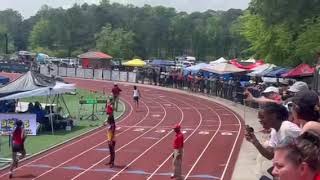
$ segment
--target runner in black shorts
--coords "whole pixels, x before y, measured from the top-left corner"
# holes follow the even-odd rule
[[[133,94],[133,98],[135,103],[136,108],[140,107],[139,106],[139,99],[141,96],[140,92],[137,88],[137,86],[134,86]]]
[[[23,123],[21,120],[17,120],[19,121],[16,121],[16,126],[12,134],[12,162],[10,168],[10,173],[9,178],[12,178],[13,176],[13,172],[14,168],[17,168],[18,166],[19,159],[23,159],[25,157],[26,153],[24,146],[24,144],[26,137],[25,131],[23,127]],[[16,153],[20,153],[21,155],[19,158]]]

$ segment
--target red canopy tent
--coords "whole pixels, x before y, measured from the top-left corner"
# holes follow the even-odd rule
[[[108,61],[104,61],[102,60],[107,60],[112,59],[112,56],[109,55],[101,52],[96,52],[92,51],[90,52],[89,52],[82,54],[78,56],[81,60],[82,67],[85,68],[104,68],[110,65],[110,62]]]
[[[312,76],[314,74],[315,70],[315,68],[310,66],[311,65],[305,64],[300,64],[300,65],[286,73],[281,76],[285,78],[299,77]]]
[[[262,60],[258,60],[254,63],[248,65],[244,65],[240,63],[239,63],[237,59],[234,59],[230,60],[230,63],[234,65],[239,68],[243,69],[250,70],[256,67],[264,64],[264,61]]]

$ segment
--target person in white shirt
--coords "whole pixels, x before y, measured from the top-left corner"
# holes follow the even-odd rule
[[[263,146],[256,137],[252,129],[248,128],[245,134],[246,139],[254,145],[260,153],[261,155],[270,160],[274,158],[274,148],[282,141],[286,138],[290,137],[294,138],[299,136],[302,130],[295,124],[287,120],[288,116],[288,112],[286,108],[282,105],[275,103],[268,103],[263,106],[261,110],[264,118],[260,118],[260,122],[265,129],[271,129],[270,139],[267,148]]]
[[[136,109],[139,108],[139,99],[141,98],[141,94],[139,90],[138,91],[137,86],[134,86],[133,95],[133,101],[134,99]]]

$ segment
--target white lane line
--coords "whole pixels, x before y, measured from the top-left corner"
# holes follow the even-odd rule
[[[49,153],[39,157],[31,161],[30,162],[16,168],[15,171],[16,171],[33,163],[37,161],[47,157],[66,148],[84,140],[85,140],[105,130],[103,127],[102,129],[89,135],[79,139],[69,144],[63,145],[61,146],[63,147],[58,148],[55,150]],[[118,122],[118,123],[122,122],[130,116],[133,111],[132,108],[129,113],[122,119]],[[11,172],[8,172],[1,175],[0,176],[1,177],[8,175]],[[132,107],[129,101],[122,99],[122,101],[126,102],[128,104]]]
[[[162,123],[165,119],[167,113],[164,107],[159,103],[163,108],[164,110],[164,116],[161,121],[152,128],[142,134],[129,142],[117,149],[116,152],[117,152],[134,142],[142,137],[146,134],[154,129]],[[110,156],[109,154],[108,156],[107,156],[103,158],[99,161],[92,165],[84,171],[82,171],[82,172],[78,174],[74,177],[71,179],[73,180],[79,177],[83,174],[87,172],[88,171],[89,171],[94,167],[102,162]]]
[[[200,120],[197,126],[189,136],[185,139],[184,143],[187,142],[190,137],[192,137],[192,135],[200,128],[202,121],[203,123],[203,119],[202,115],[199,110],[195,107],[191,105],[190,105],[199,115],[200,116]],[[171,158],[172,158],[172,154],[170,154],[158,167],[157,169],[153,171],[147,179],[147,180],[151,179],[162,166]],[[186,102],[185,104],[187,104]]]
[[[136,161],[141,157],[147,153],[151,149],[163,140],[173,132],[173,130],[170,131],[164,136],[162,138],[152,145],[147,149],[143,152],[137,157],[124,167],[113,176],[109,179],[111,180],[115,178],[121,173],[127,169],[129,167]],[[175,105],[179,110],[181,113],[181,118],[179,122],[180,125],[184,119],[184,114],[182,110],[176,105],[174,103],[174,107]]]
[[[32,179],[36,179],[40,177],[41,177],[46,174],[69,162],[76,158],[77,158],[93,149],[107,142],[107,140],[104,141],[88,149],[65,161],[45,172],[34,178]],[[134,124],[137,125],[143,121],[148,117],[149,113],[150,113],[147,105],[145,103],[145,105],[147,108],[147,113],[138,123]],[[125,130],[118,134],[119,135],[124,133],[130,130],[132,128],[129,128]],[[130,105],[131,111],[130,111],[132,115],[133,110],[133,107],[130,103]],[[140,102],[144,103],[143,101]]]

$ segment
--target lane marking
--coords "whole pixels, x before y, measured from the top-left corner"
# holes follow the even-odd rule
[[[133,131],[140,132],[144,131],[146,129],[142,128],[136,128],[138,129],[134,129]]]
[[[93,149],[107,142],[107,140],[104,141],[84,151],[69,159],[63,162],[58,165],[47,171],[46,171],[38,176],[32,179],[36,179],[54,170],[55,169],[56,169],[78,157],[79,157],[87,152],[88,152]],[[150,112],[148,106],[142,101],[141,101],[147,108],[147,112],[145,116],[138,122],[134,125],[137,125],[144,121],[148,116]],[[123,131],[120,133],[118,133],[118,135],[122,134],[130,130],[131,128],[126,129],[128,130]],[[133,110],[133,106],[129,103],[130,107],[131,107],[131,111],[130,111],[132,115]]]
[[[208,135],[210,133],[207,131],[200,131],[199,134],[204,135]]]

